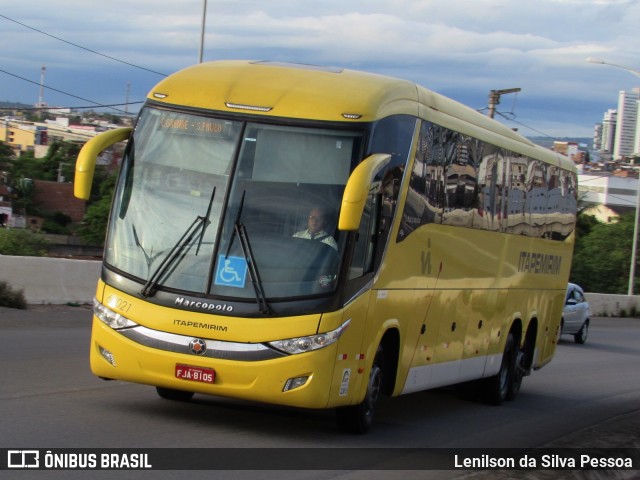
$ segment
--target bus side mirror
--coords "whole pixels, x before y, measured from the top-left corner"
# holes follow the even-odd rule
[[[366,201],[372,188],[377,188],[372,183],[377,174],[391,161],[391,155],[387,154],[373,154],[361,162],[355,169],[351,175],[347,183],[344,191],[338,225],[338,229],[342,231],[351,231],[358,230]]]
[[[78,156],[75,169],[74,190],[74,196],[80,199],[89,200],[93,178],[97,157],[103,150],[116,143],[127,139],[131,133],[132,127],[127,127],[106,131],[96,136],[87,142],[82,148]]]

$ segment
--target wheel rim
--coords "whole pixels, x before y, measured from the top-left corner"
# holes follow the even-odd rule
[[[501,396],[505,396],[508,388],[509,374],[508,364],[504,360],[501,366],[500,375],[500,385],[499,383],[500,388]]]
[[[500,369],[499,385],[500,395],[502,398],[506,398],[511,380],[512,375],[513,349],[508,340],[504,353]]]
[[[580,337],[583,342],[585,341],[588,335],[588,323],[585,323],[582,328]]]
[[[380,368],[377,364],[373,364],[370,376],[367,391],[366,403],[364,412],[367,417],[371,417],[372,416],[378,399],[380,395],[382,379],[382,372]]]
[[[518,349],[515,362],[511,384],[511,390],[510,395],[512,399],[519,391],[526,369],[524,365],[525,359],[525,355],[522,350]]]

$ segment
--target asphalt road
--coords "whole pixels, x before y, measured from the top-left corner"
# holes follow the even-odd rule
[[[198,395],[188,404],[159,399],[152,387],[100,380],[90,373],[88,363],[91,312],[88,307],[34,306],[25,311],[0,308],[0,448],[144,448],[167,447],[196,448],[222,447],[329,448],[386,448],[390,447],[425,448],[528,448],[548,446],[640,448],[640,319],[594,318],[586,345],[576,345],[571,336],[563,337],[554,361],[525,379],[519,398],[497,408],[465,399],[452,389],[423,392],[386,400],[381,404],[373,430],[364,436],[345,435],[336,429],[332,412],[289,409]],[[212,472],[191,472],[189,478],[251,478],[372,479],[372,472],[324,470],[292,473],[231,471],[212,477]],[[456,472],[386,472],[377,478],[452,478]],[[97,478],[174,478],[171,472],[154,471],[108,477],[111,472],[90,472]],[[70,478],[82,472],[11,472],[11,478]],[[639,478],[637,473],[624,472],[616,478]],[[555,473],[551,478],[570,478]]]

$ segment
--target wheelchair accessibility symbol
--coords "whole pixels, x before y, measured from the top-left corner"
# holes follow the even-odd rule
[[[219,257],[216,275],[214,283],[217,285],[241,288],[244,288],[247,274],[247,261],[242,257],[228,256],[220,255]]]

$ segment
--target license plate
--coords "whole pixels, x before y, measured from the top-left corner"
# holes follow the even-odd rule
[[[213,384],[215,380],[215,370],[210,368],[201,367],[181,364],[176,364],[175,371],[175,376],[180,379]]]

